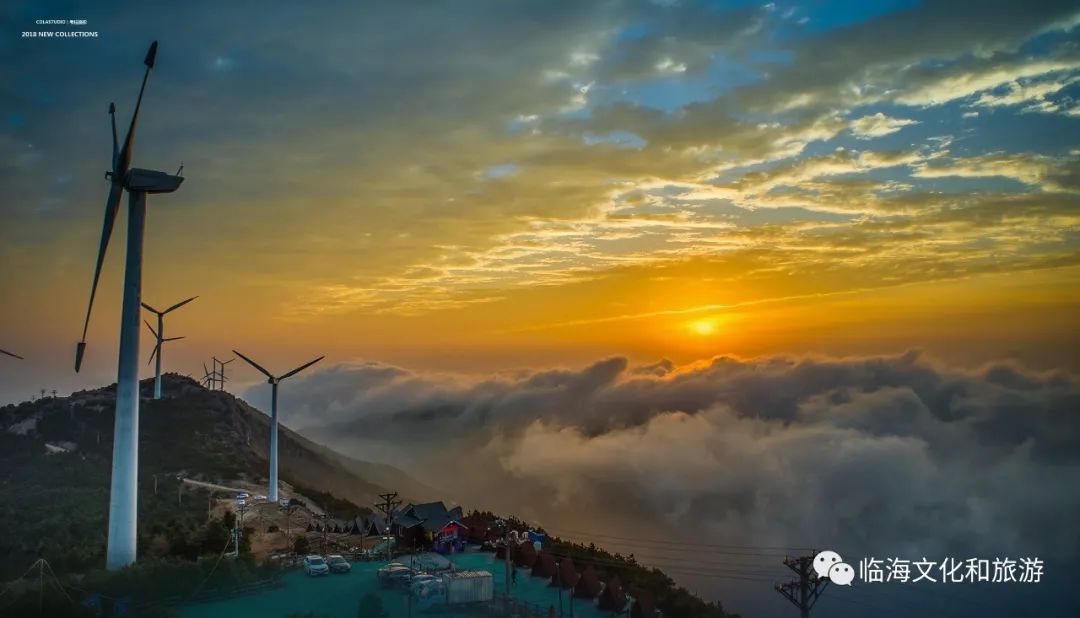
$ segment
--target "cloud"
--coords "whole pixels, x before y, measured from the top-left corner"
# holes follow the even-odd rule
[[[1078,164],[1080,160],[1075,157],[1066,157],[1058,158],[1027,153],[992,153],[984,155],[969,157],[941,158],[916,165],[912,176],[924,178],[944,178],[951,177],[980,178],[999,177],[1010,178],[1048,192],[1076,192],[1078,179]]]
[[[901,128],[919,123],[915,120],[889,117],[879,112],[873,115],[863,116],[851,122],[851,130],[858,139],[869,139],[883,136],[898,132]]]
[[[618,356],[578,369],[514,372],[480,378],[418,373],[375,363],[339,366],[299,380],[284,393],[285,422],[350,453],[402,465],[473,505],[512,511],[555,528],[617,531],[642,526],[657,536],[687,537],[689,529],[719,543],[844,547],[852,553],[896,552],[917,555],[1024,553],[1055,560],[1076,558],[1080,543],[1080,498],[1073,489],[1080,476],[1080,381],[1065,372],[1036,372],[1003,361],[972,370],[947,366],[910,354],[854,359],[773,357],[749,360],[721,357],[677,367],[669,361],[637,366]]]
[[[1014,106],[1023,105],[1023,112],[1057,112],[1062,111],[1060,105],[1049,98],[1077,81],[1077,77],[1066,79],[1051,79],[1039,81],[1028,80],[1011,82],[1007,84],[1003,92],[985,92],[971,105],[989,107]]]

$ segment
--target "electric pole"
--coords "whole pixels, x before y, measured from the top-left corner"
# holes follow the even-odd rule
[[[828,584],[830,580],[817,577],[813,567],[813,559],[817,552],[815,551],[811,555],[794,558],[788,557],[784,558],[784,564],[798,576],[798,580],[793,580],[775,585],[776,590],[800,609],[800,618],[809,618],[810,611]]]
[[[384,537],[387,547],[387,560],[390,560],[391,552],[389,537],[393,516],[395,511],[402,501],[398,497],[397,492],[390,492],[392,493],[380,494],[379,497],[382,501],[374,505],[377,510],[383,515],[385,536]]]

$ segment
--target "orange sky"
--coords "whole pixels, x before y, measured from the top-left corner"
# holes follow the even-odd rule
[[[716,354],[865,354],[918,348],[967,365],[1011,355],[1038,366],[1076,366],[1078,298],[1077,108],[1069,94],[1080,67],[1070,36],[1076,16],[1057,7],[948,27],[931,5],[858,10],[840,19],[809,9],[777,10],[775,4],[722,11],[646,3],[542,12],[527,17],[389,8],[351,16],[315,9],[294,18],[192,7],[87,14],[105,33],[99,40],[21,46],[3,98],[7,115],[0,136],[0,180],[5,188],[0,235],[0,346],[28,357],[22,364],[0,359],[0,401],[24,398],[38,389],[92,387],[113,380],[125,227],[118,222],[91,326],[86,370],[76,377],[69,369],[86,302],[106,189],[101,173],[108,161],[107,103],[116,99],[122,125],[130,112],[146,38],[163,40],[140,124],[134,164],[172,171],[183,161],[187,179],[178,193],[150,198],[143,299],[157,306],[201,296],[167,320],[168,334],[188,336],[165,351],[166,368],[197,375],[203,360],[237,347],[282,368],[324,353],[328,363],[363,358],[419,367],[472,371],[586,362],[611,354],[687,361]],[[237,20],[266,22],[239,32],[221,30]]]

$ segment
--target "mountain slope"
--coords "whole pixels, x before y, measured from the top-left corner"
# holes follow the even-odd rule
[[[19,575],[13,571],[44,554],[60,569],[73,570],[99,565],[104,552],[115,396],[114,386],[0,407],[0,494],[9,498],[0,502],[0,524],[7,534],[0,536],[0,577]],[[229,486],[244,483],[266,486],[269,417],[226,392],[207,390],[189,378],[168,374],[163,375],[165,399],[151,400],[152,380],[143,381],[140,409],[140,540],[149,544],[149,535],[168,526],[193,526],[207,518],[207,498],[183,497],[192,491],[177,480],[181,477]],[[373,503],[380,492],[399,491],[405,500],[438,499],[425,486],[392,467],[347,458],[282,427],[279,434],[281,480],[305,492],[325,492],[364,507]],[[371,471],[373,478],[362,476],[361,471]]]

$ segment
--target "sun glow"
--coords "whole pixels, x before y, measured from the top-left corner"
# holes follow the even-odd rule
[[[700,336],[708,336],[714,334],[717,330],[717,324],[715,320],[697,320],[689,324],[689,327],[692,332]]]

